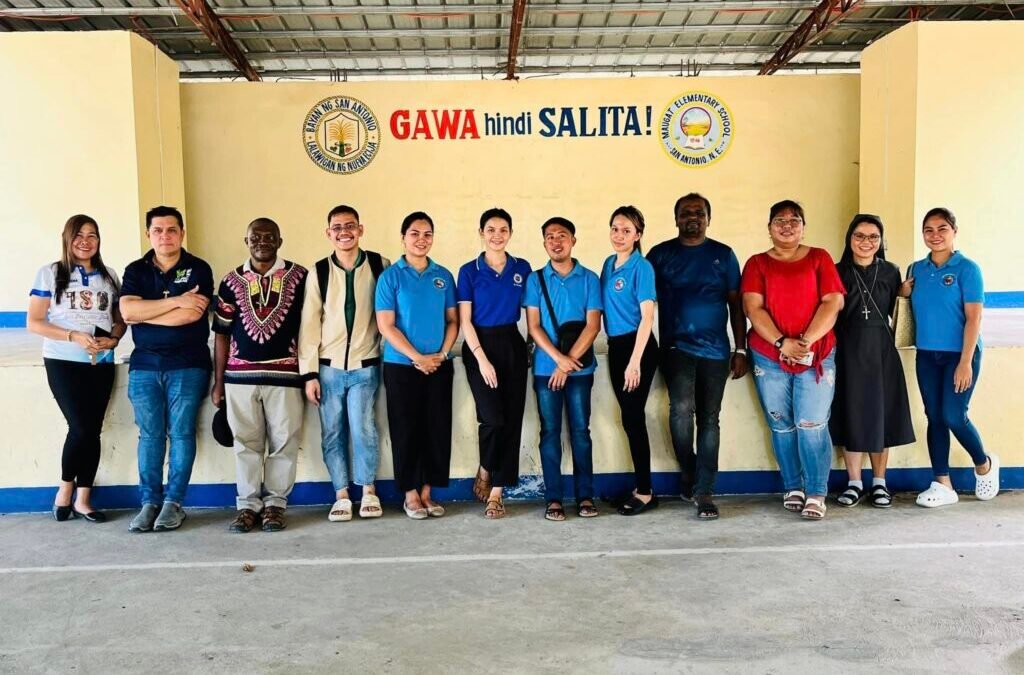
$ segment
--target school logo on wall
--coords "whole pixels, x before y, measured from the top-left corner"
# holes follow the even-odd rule
[[[323,99],[311,108],[304,120],[302,130],[303,144],[310,159],[323,170],[339,174],[351,174],[364,169],[377,155],[380,144],[380,129],[376,115],[361,101],[348,97],[336,96]]]
[[[678,163],[688,167],[705,167],[721,159],[730,148],[734,133],[732,114],[727,106],[717,97],[704,91],[690,91],[677,96],[664,110],[659,120],[660,142],[667,155]]]

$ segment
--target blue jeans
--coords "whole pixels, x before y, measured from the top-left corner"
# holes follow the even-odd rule
[[[135,422],[139,429],[138,460],[141,503],[159,505],[163,501],[183,504],[196,453],[196,421],[199,407],[206,394],[209,382],[210,372],[199,367],[165,371],[131,370],[129,375],[128,396],[133,406]],[[170,441],[167,488],[165,494],[163,488],[163,470],[169,437]]]
[[[540,451],[544,480],[546,501],[563,501],[561,465],[562,453],[561,436],[563,407],[567,409],[568,415],[573,463],[574,488],[576,501],[593,497],[593,473],[592,442],[589,428],[593,375],[568,377],[563,390],[553,391],[548,387],[548,376],[534,377],[534,383],[540,420]]]
[[[918,350],[916,358],[916,372],[928,422],[927,431],[928,448],[934,475],[940,477],[949,475],[950,431],[970,455],[975,466],[982,466],[988,461],[979,433],[967,416],[969,403],[980,374],[981,362],[981,349],[976,349],[972,359],[973,382],[967,390],[958,394],[954,390],[954,372],[962,355],[958,352]]]
[[[319,409],[323,459],[330,475],[335,492],[349,488],[349,433],[352,437],[352,471],[354,482],[361,486],[369,486],[374,484],[379,463],[379,440],[374,411],[375,399],[380,381],[380,366],[370,366],[348,371],[321,365],[319,371],[321,398]]]
[[[795,375],[784,371],[779,363],[752,350],[755,385],[766,420],[770,428],[773,448],[779,467],[785,491],[802,490],[809,495],[826,495],[833,450],[828,425],[835,384],[834,350],[821,362],[823,372],[819,380],[814,367]]]

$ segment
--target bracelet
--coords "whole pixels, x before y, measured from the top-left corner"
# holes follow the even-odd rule
[[[74,331],[70,330],[68,330],[66,334],[66,341],[68,342],[72,342],[72,336]]]
[[[735,354],[740,354],[746,356],[748,351],[744,348],[736,348],[734,351]]]
[[[482,345],[478,345],[478,346],[472,349],[470,353],[474,353],[478,350],[482,348]]]

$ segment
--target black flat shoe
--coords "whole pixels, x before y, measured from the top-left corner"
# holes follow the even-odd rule
[[[618,513],[625,516],[633,516],[638,515],[646,511],[657,508],[659,504],[658,498],[653,494],[650,501],[645,503],[634,495],[624,504],[618,508]]]
[[[54,505],[52,511],[53,516],[56,521],[63,522],[72,518],[73,509],[71,505],[63,506]]]
[[[99,511],[93,511],[86,513],[76,511],[78,510],[73,510],[74,516],[84,518],[86,521],[94,523],[101,523],[106,522],[107,518],[103,512]]]

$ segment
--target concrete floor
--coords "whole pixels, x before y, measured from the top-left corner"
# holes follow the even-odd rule
[[[782,510],[775,497],[725,498],[719,522],[697,523],[690,506],[674,501],[632,520],[606,512],[593,521],[544,522],[538,504],[512,503],[505,521],[485,522],[477,505],[455,504],[441,521],[411,522],[390,505],[383,520],[329,524],[322,509],[292,509],[289,529],[279,533],[228,534],[229,511],[196,510],[178,532],[132,535],[126,532],[129,512],[116,512],[110,524],[57,523],[40,514],[0,516],[0,673],[68,672],[87,673],[489,673],[839,673],[1024,673],[1024,494],[1005,494],[987,504],[967,496],[956,506],[930,512],[913,506],[912,495],[901,495],[891,511],[831,508],[825,523],[804,522]]]

